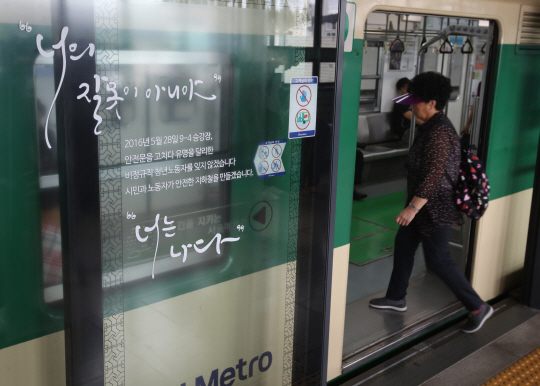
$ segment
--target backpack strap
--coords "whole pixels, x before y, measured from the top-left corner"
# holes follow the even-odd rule
[[[452,180],[445,166],[445,175],[448,181],[454,190],[456,189],[456,185]],[[464,149],[461,147],[460,151],[460,155],[463,156],[463,153],[468,151],[465,149]],[[469,147],[470,150],[475,150],[477,149],[476,146],[471,144]],[[449,162],[451,155],[451,154],[450,153],[448,160]],[[459,179],[459,176],[458,177]]]

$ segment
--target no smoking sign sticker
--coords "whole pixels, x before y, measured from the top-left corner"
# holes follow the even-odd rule
[[[260,142],[254,160],[254,164],[259,178],[273,177],[285,174],[285,170],[281,159],[287,140],[277,140],[273,141]]]
[[[318,77],[291,77],[290,96],[289,119],[289,139],[297,138],[310,137],[315,136],[316,118],[317,95]]]

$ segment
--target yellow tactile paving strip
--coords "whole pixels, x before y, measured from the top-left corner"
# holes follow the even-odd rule
[[[483,386],[514,385],[518,386],[529,385],[540,385],[540,347],[535,350],[503,371],[483,385]]]

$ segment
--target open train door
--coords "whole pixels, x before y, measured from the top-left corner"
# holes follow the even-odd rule
[[[364,41],[356,47],[363,50],[358,127],[357,153],[362,151],[364,164],[361,183],[354,188],[368,196],[353,203],[342,363],[341,369],[344,373],[354,370],[464,313],[463,306],[449,288],[425,266],[422,247],[417,249],[407,295],[408,313],[377,310],[369,307],[369,299],[384,297],[393,266],[394,240],[398,227],[394,219],[406,203],[406,159],[417,130],[413,113],[408,129],[399,137],[393,127],[394,113],[392,99],[398,96],[397,84],[422,72],[435,71],[449,78],[453,91],[448,104],[444,111],[460,136],[466,123],[471,134],[462,137],[462,142],[477,146],[475,151],[482,160],[486,155],[492,92],[491,87],[494,70],[497,36],[496,22],[471,18],[377,10],[368,15],[365,24]],[[449,246],[453,261],[469,278],[472,263],[475,223],[466,217],[464,226],[452,225]],[[405,112],[398,112],[398,120],[402,122]],[[358,84],[351,82],[350,89]]]

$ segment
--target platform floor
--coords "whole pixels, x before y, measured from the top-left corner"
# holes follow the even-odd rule
[[[478,386],[490,381],[500,373],[540,347],[540,312],[526,307],[510,297],[494,305],[495,312],[491,319],[487,321],[483,328],[475,334],[465,334],[459,329],[465,322],[460,321],[439,333],[405,350],[388,360],[370,368],[365,368],[362,373],[352,379],[331,385],[353,386],[386,385],[415,386],[421,385],[428,386]],[[523,383],[508,383],[509,384],[527,384]],[[534,382],[530,385],[539,385]]]
[[[490,386],[494,386],[518,384],[531,385],[536,385],[540,384],[540,347],[535,350],[523,358],[507,368],[487,382],[483,385]]]

